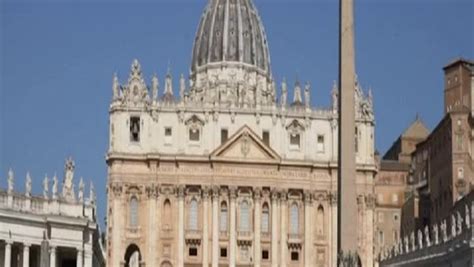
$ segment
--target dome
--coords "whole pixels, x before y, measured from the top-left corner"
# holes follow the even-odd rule
[[[202,68],[206,69],[212,66],[221,66],[224,62],[228,65],[235,65],[253,68],[265,76],[270,77],[270,58],[266,35],[259,16],[252,0],[209,0],[209,1],[203,13],[197,32],[194,45],[191,69],[191,73],[195,73]]]

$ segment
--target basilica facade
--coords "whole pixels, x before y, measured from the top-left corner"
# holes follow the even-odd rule
[[[155,75],[147,85],[138,60],[132,62],[128,81],[121,83],[116,75],[113,79],[113,95],[110,107],[110,132],[108,153],[107,266],[167,266],[336,266],[337,252],[337,224],[338,90],[337,85],[327,90],[332,99],[332,106],[322,109],[311,106],[311,85],[295,81],[290,98],[288,84],[283,78],[279,87],[271,72],[270,55],[263,25],[252,0],[215,0],[209,2],[202,15],[195,40],[189,78],[180,77],[178,86],[173,86],[171,73],[167,73],[162,86]],[[356,126],[354,130],[357,170],[355,178],[356,182],[358,217],[358,244],[363,266],[373,266],[374,177],[377,170],[374,157],[374,121],[371,92],[365,94],[360,85],[355,83]]]

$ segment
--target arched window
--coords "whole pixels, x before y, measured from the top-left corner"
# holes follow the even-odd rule
[[[227,232],[227,227],[228,211],[226,202],[223,201],[221,204],[220,222],[220,231],[223,232]]]
[[[316,221],[316,232],[318,236],[320,236],[324,235],[324,210],[322,206],[320,205],[319,205],[317,210]]]
[[[266,202],[263,204],[262,211],[261,229],[261,231],[264,233],[268,233],[269,231],[269,207],[267,203]]]
[[[250,231],[250,219],[249,208],[249,204],[246,199],[241,202],[240,209],[240,219],[239,230],[245,232]]]
[[[138,267],[140,262],[142,259],[141,255],[140,250],[137,245],[133,244],[129,245],[126,251],[124,259],[125,261],[125,266],[128,267]]]
[[[194,198],[193,198],[190,203],[189,212],[189,218],[188,226],[189,230],[198,230],[198,204],[196,199]]]
[[[163,226],[165,230],[170,230],[171,228],[171,220],[172,222],[171,213],[171,204],[169,199],[166,199],[164,203],[164,207],[163,222],[164,222]]]
[[[130,226],[133,227],[137,227],[138,225],[138,201],[137,197],[133,196],[130,200],[130,208],[129,212],[130,216]]]
[[[290,233],[293,234],[298,234],[299,232],[299,214],[298,205],[295,203],[294,202],[291,206],[290,211]]]

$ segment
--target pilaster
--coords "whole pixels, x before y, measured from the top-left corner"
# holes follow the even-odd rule
[[[312,243],[312,231],[311,222],[313,206],[312,201],[312,197],[310,192],[305,192],[304,195],[304,213],[305,211],[304,218],[304,232],[305,230],[304,239],[304,266],[307,267],[311,267],[311,259],[312,255],[311,251],[313,246]]]
[[[209,213],[208,215],[209,197],[209,188],[205,187],[207,188],[203,188],[202,192],[203,204],[203,233],[202,238],[203,242],[202,243],[202,266],[204,267],[208,267],[209,265],[209,254],[208,250],[209,246],[209,242],[208,223],[209,225],[208,219]]]
[[[261,247],[260,239],[261,239],[260,235],[261,229],[261,217],[260,219],[261,213],[261,189],[259,188],[255,188],[254,191],[254,216],[255,220],[254,225],[254,266],[256,267],[260,267]]]
[[[235,187],[231,187],[229,188],[230,208],[230,252],[229,263],[229,267],[235,267],[236,257],[236,249],[237,245],[236,240],[236,200],[237,188]]]
[[[287,205],[288,207],[287,198],[287,194],[288,194],[286,190],[284,190],[280,192],[280,208],[281,214],[280,221],[281,219],[280,228],[281,232],[280,237],[280,267],[284,267],[287,266],[287,253],[288,249],[287,238]]]
[[[177,194],[178,200],[178,247],[177,254],[178,252],[177,263],[178,267],[183,267],[184,265],[184,254],[185,250],[184,243],[184,204],[185,186],[183,185],[179,185],[181,186],[178,186]]]
[[[278,213],[278,206],[279,202],[278,193],[276,190],[272,190],[271,196],[272,208],[271,212],[272,218],[271,239],[271,257],[272,261],[271,266],[274,267],[278,267]]]
[[[219,188],[215,186],[212,190],[212,267],[218,267],[219,253],[219,228],[218,224],[219,194]]]

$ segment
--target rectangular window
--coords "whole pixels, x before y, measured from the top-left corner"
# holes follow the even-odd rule
[[[398,194],[393,194],[392,196],[392,200],[393,204],[397,204],[398,202]]]
[[[300,147],[300,134],[290,134],[290,146],[291,148],[295,148],[299,149]]]
[[[193,142],[199,142],[200,140],[200,130],[198,129],[189,129],[189,140]]]
[[[318,135],[317,138],[317,152],[320,153],[324,153],[325,148],[324,145],[324,136],[322,135]]]
[[[463,147],[462,136],[461,134],[456,134],[456,140],[457,148],[458,150],[462,150]]]
[[[227,141],[228,137],[228,130],[226,129],[221,129],[221,144],[222,144]]]
[[[295,251],[294,251],[292,252],[291,253],[291,261],[298,261],[299,259],[299,253]]]
[[[198,255],[198,251],[197,248],[193,247],[190,247],[189,250],[189,256],[196,256]]]
[[[165,143],[170,144],[172,143],[172,128],[170,127],[165,127],[165,133],[164,131],[165,139]]]
[[[262,259],[264,260],[268,260],[269,258],[269,251],[267,250],[262,250]]]
[[[267,145],[268,146],[270,146],[270,135],[269,131],[263,131],[262,134],[263,143]]]
[[[379,231],[378,237],[379,245],[382,245],[380,246],[384,245],[384,235],[383,231]]]
[[[464,179],[464,171],[463,167],[459,167],[458,170],[458,178],[460,179]]]
[[[383,212],[379,212],[378,215],[378,219],[379,223],[383,223],[384,219],[384,215]]]
[[[130,141],[133,142],[139,142],[140,140],[140,117],[131,117],[130,120]]]
[[[220,257],[222,258],[226,258],[227,256],[227,248],[220,248]]]

